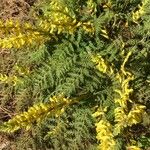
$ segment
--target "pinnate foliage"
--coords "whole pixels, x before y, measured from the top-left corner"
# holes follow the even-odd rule
[[[131,150],[138,150],[148,148],[150,129],[150,113],[149,100],[150,82],[149,69],[150,65],[149,61],[150,51],[150,29],[149,25],[150,19],[150,0],[133,0],[129,1],[117,0],[46,0],[36,5],[32,10],[33,20],[29,22],[21,22],[12,20],[0,21],[0,46],[4,52],[6,48],[11,52],[10,56],[15,63],[11,64],[9,72],[3,67],[0,75],[0,79],[2,98],[1,106],[4,107],[12,100],[12,97],[3,96],[12,93],[15,104],[14,110],[17,114],[11,118],[7,122],[3,122],[0,126],[0,132],[12,133],[16,131],[29,133],[29,137],[33,140],[32,148],[37,149],[41,148],[46,149],[79,149],[120,150],[124,149]],[[23,142],[23,136],[20,132],[20,141]],[[24,149],[29,148],[26,145]]]

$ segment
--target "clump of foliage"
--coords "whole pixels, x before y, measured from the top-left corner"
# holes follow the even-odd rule
[[[56,150],[63,149],[68,149],[72,150],[76,149],[123,150],[121,149],[134,150],[146,149],[149,147],[150,123],[150,109],[149,105],[150,89],[150,65],[149,61],[150,51],[150,28],[149,24],[150,20],[150,0],[132,0],[128,1],[118,0],[46,0],[35,6],[31,12],[34,19],[32,22],[28,22],[22,23],[18,21],[9,20],[5,21],[0,21],[0,45],[4,51],[10,51],[14,63],[7,69],[10,64],[3,63],[2,72],[0,75],[1,89],[1,106],[6,107],[13,99],[14,105],[14,113],[9,117],[1,119],[0,131],[6,133],[13,133],[19,135],[16,144],[19,150],[21,144],[23,149],[31,148],[34,149],[52,149]]]

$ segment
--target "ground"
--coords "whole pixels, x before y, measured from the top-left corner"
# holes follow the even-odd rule
[[[34,3],[34,2],[38,0],[0,0],[0,19],[1,19],[5,20],[10,18],[22,20],[29,20],[30,18],[28,14],[29,14],[29,11],[31,7]],[[7,148],[11,150],[15,150],[15,148],[12,144],[11,146],[11,141],[10,139],[14,138],[12,137],[9,138],[8,136],[0,135],[0,150],[5,150],[3,149]],[[5,57],[6,61],[7,60],[9,59],[9,55],[8,51],[4,51],[0,50],[0,57]],[[3,118],[5,114],[3,110],[0,107],[0,119],[2,116]],[[9,61],[11,61],[10,59]]]

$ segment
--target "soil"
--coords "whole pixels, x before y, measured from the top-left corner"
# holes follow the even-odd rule
[[[29,15],[29,11],[30,9],[34,4],[37,0],[0,0],[0,20],[6,20],[12,18],[10,19],[15,19],[19,20],[18,19],[23,21],[28,20],[30,19]],[[9,136],[4,135],[0,135],[0,150],[4,150],[8,149],[6,150],[16,150],[15,146],[11,144],[11,138],[9,138]],[[3,55],[4,55],[3,51],[1,49],[0,52],[0,57],[4,57]],[[9,54],[5,54],[5,59],[5,60],[9,59]],[[0,117],[4,117],[2,116],[3,114],[3,112],[0,108],[0,115],[1,113]]]
[[[28,17],[28,13],[30,8],[34,3],[37,0],[0,0],[0,19],[4,19],[5,20],[11,18],[15,18],[23,20],[26,20]]]

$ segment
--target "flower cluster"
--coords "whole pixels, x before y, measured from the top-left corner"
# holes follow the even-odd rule
[[[119,81],[121,85],[121,89],[115,89],[115,91],[118,95],[119,93],[119,98],[115,98],[115,103],[117,106],[114,111],[115,116],[115,120],[116,124],[115,125],[114,134],[116,134],[116,135],[125,127],[127,127],[127,119],[128,121],[126,113],[128,109],[127,107],[127,103],[128,101],[131,102],[130,97],[129,99],[130,95],[130,93],[134,90],[129,88],[129,83],[132,79],[133,81],[133,77],[129,75],[128,74],[126,78],[123,74],[117,74],[116,78],[120,80]]]
[[[57,1],[53,0],[50,4],[51,10],[50,8],[50,12],[45,13],[44,17],[45,19],[40,21],[39,24],[40,28],[44,29],[45,31],[50,33],[51,34],[56,33],[58,34],[63,33],[67,33],[71,34],[75,32],[78,27],[82,27],[85,31],[90,32],[94,32],[93,26],[90,21],[87,22],[77,21],[76,16],[63,2],[59,1]]]
[[[141,17],[142,16],[144,15],[145,11],[145,6],[150,2],[147,0],[142,0],[142,4],[140,6],[139,4],[138,10],[132,13],[132,16],[133,22],[138,23],[138,21]]]
[[[101,72],[105,74],[108,74],[109,76],[113,74],[114,72],[114,71],[111,65],[108,64],[101,56],[97,54],[98,55],[91,55],[91,59],[93,63],[94,62],[96,64],[96,68]]]
[[[0,127],[0,131],[11,133],[9,132],[13,132],[21,128],[25,128],[26,130],[30,129],[30,128],[33,124],[33,123],[37,122],[38,123],[44,118],[48,115],[55,115],[53,116],[57,117],[62,113],[63,113],[65,107],[69,105],[72,102],[68,98],[62,97],[62,95],[58,96],[54,96],[50,98],[50,102],[46,104],[42,103],[36,104],[29,108],[27,112],[24,112],[15,116],[7,122],[6,122]]]
[[[21,83],[22,82],[18,77],[14,75],[12,76],[8,76],[5,74],[0,74],[0,81],[1,83],[10,84],[12,83],[14,87],[17,83]]]
[[[96,125],[96,130],[97,134],[96,138],[100,141],[100,143],[98,147],[99,150],[115,150],[115,147],[116,143],[114,139],[114,136],[112,130],[112,125],[106,120],[102,120],[104,119],[100,120],[98,123],[94,124]]]
[[[50,4],[51,8],[50,13],[46,13],[43,18],[44,19],[36,17],[36,21],[35,25],[34,25],[30,23],[22,23],[18,21],[7,20],[6,22],[2,21],[0,21],[0,27],[1,31],[0,36],[0,47],[5,48],[20,48],[24,46],[28,46],[34,43],[37,45],[39,45],[43,42],[49,39],[57,39],[56,34],[64,33],[68,33],[71,34],[75,32],[77,28],[81,27],[82,28],[87,32],[89,32],[93,33],[94,31],[93,25],[90,21],[86,22],[82,21],[77,21],[75,14],[73,14],[70,9],[64,5],[66,4],[61,3],[58,1],[53,0]]]
[[[31,23],[26,23],[24,24],[17,21],[9,20],[5,21],[7,22],[1,21],[0,22],[0,27],[1,31],[0,36],[0,47],[5,48],[21,48],[22,46],[26,46],[30,45],[30,44],[35,42],[40,44],[43,38],[44,33],[43,33],[38,29],[30,24]],[[4,36],[6,37],[3,37]]]
[[[129,112],[127,117],[128,121],[128,126],[133,126],[131,125],[136,124],[140,122],[141,122],[142,115],[145,113],[146,113],[145,110],[146,107],[142,105],[137,104],[133,105],[133,106],[130,112]]]
[[[115,136],[121,133],[122,130],[128,126],[132,126],[134,124],[141,122],[142,116],[144,114],[145,106],[137,104],[133,104],[133,102],[130,98],[130,95],[133,91],[129,84],[134,78],[134,77],[130,72],[126,71],[125,66],[125,65],[132,53],[131,50],[124,59],[119,72],[115,73],[115,72],[112,67],[114,65],[110,66],[100,55],[93,56],[92,54],[92,61],[96,64],[96,68],[101,72],[110,76],[111,75],[115,76],[114,77],[114,81],[116,82],[116,79],[120,86],[119,88],[114,90],[114,91],[117,95],[116,94],[117,97],[114,100],[116,107],[114,110],[115,120],[115,124],[113,127],[106,119],[104,120],[102,119],[96,124],[97,138],[101,143],[100,145],[100,149],[114,149],[111,147],[115,146],[114,137]],[[104,116],[105,112],[103,111],[97,111],[92,115],[95,117],[102,115]],[[127,103],[129,103],[134,106],[132,106],[131,110],[129,110]],[[118,95],[120,96],[118,98],[117,94]],[[105,136],[104,134],[105,132]]]
[[[113,127],[106,118],[105,115],[105,114],[107,110],[107,108],[98,108],[97,110],[92,116],[98,120],[100,120],[96,123],[95,123],[97,135],[96,137],[99,142],[100,140],[100,144],[98,145],[98,149],[101,150],[115,150],[116,143],[114,139],[114,136],[112,130],[113,132]]]
[[[115,92],[119,94],[119,98],[117,98],[116,97],[115,102],[117,106],[114,111],[115,117],[115,122],[116,122],[114,130],[114,134],[116,135],[120,133],[122,129],[123,129],[128,126],[133,126],[131,125],[136,124],[140,122],[142,118],[142,114],[144,113],[145,106],[136,104],[134,105],[132,100],[130,99],[130,95],[133,91],[134,90],[129,87],[129,82],[133,80],[134,78],[134,76],[129,72],[125,70],[125,64],[129,58],[131,54],[131,51],[130,51],[125,58],[123,64],[121,65],[121,69],[119,73],[117,73],[116,79],[118,79],[121,86],[121,88],[119,89],[115,89]],[[133,105],[131,110],[129,112],[127,103],[128,102],[132,105]]]

